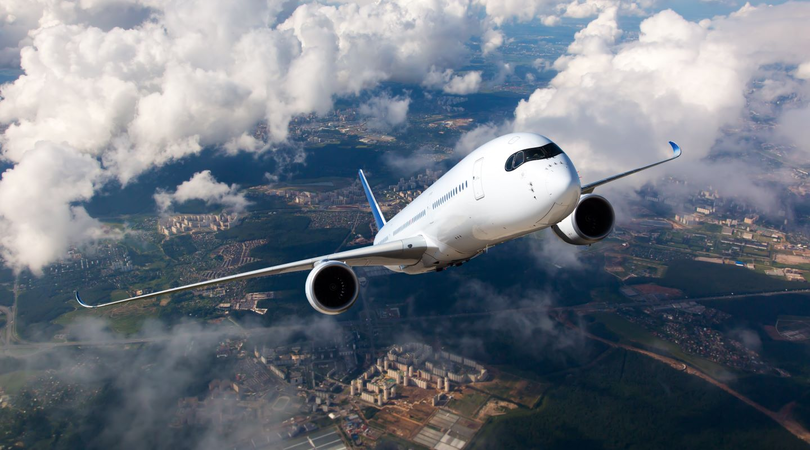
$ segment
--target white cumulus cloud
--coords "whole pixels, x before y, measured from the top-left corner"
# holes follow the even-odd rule
[[[467,61],[469,39],[493,28],[476,5],[464,0],[418,1],[395,0],[362,4],[295,3],[277,0],[8,0],[0,3],[0,67],[19,67],[24,75],[0,88],[0,114],[2,158],[14,167],[0,179],[0,195],[6,200],[0,208],[0,254],[7,265],[35,270],[63,255],[68,244],[78,244],[102,232],[99,222],[89,218],[79,204],[88,200],[111,179],[124,184],[135,182],[143,172],[198,153],[205,147],[218,147],[229,153],[265,151],[287,140],[289,120],[298,115],[329,112],[336,97],[356,95],[387,80],[420,84],[435,66],[440,71],[458,68]],[[65,182],[41,176],[62,169],[41,156],[45,147],[59,159],[83,164],[68,177],[83,190],[61,189]],[[406,104],[400,101],[387,110],[387,122],[399,122]],[[258,140],[251,134],[260,123],[267,126],[268,140]],[[13,194],[24,192],[25,209],[13,210]],[[54,211],[60,212],[61,221],[49,220]]]
[[[99,238],[104,233],[99,223],[88,215],[85,209],[75,203],[91,198],[104,175],[99,163],[89,155],[82,155],[65,146],[46,142],[38,142],[21,160],[15,167],[3,173],[0,179],[0,256],[12,267],[29,269],[38,274],[43,266],[67,253],[73,240],[85,241]]]
[[[481,71],[472,71],[462,75],[454,74],[454,69],[447,69],[443,71],[436,70],[433,66],[428,74],[427,74],[422,83],[426,87],[436,89],[441,89],[446,93],[458,95],[464,95],[477,92],[480,88],[482,80]]]
[[[360,114],[369,118],[366,124],[369,129],[384,131],[403,124],[406,122],[409,106],[411,101],[409,97],[392,97],[387,94],[382,94],[362,104],[359,109]]]
[[[239,192],[239,186],[235,184],[229,185],[217,181],[209,169],[194,174],[192,178],[180,184],[173,193],[161,190],[155,193],[154,198],[159,210],[164,213],[170,209],[173,204],[178,204],[193,200],[201,200],[210,205],[222,205],[227,210],[238,212],[244,211],[249,204],[243,193]]]
[[[499,27],[506,21],[537,19],[554,24],[569,8],[570,0],[389,0],[355,3],[271,0],[8,0],[0,2],[0,67],[20,68],[24,75],[0,88],[0,157],[14,167],[0,179],[0,197],[26,191],[25,215],[0,205],[0,255],[9,266],[36,270],[63,255],[67,245],[79,244],[103,232],[99,223],[87,216],[81,206],[111,179],[124,184],[136,182],[140,175],[155,168],[199,153],[205,147],[217,147],[229,153],[268,151],[285,142],[292,117],[329,112],[336,97],[352,97],[385,81],[420,84],[462,95],[480,90],[481,72],[455,73],[468,62],[471,40],[479,42],[484,52],[493,52],[505,42]],[[58,159],[81,165],[70,177],[84,190],[52,194],[49,189],[60,189],[63,183],[54,179],[40,189],[27,190],[39,175],[60,170],[40,155],[48,147]],[[612,7],[628,12],[645,4],[615,0],[584,0],[576,2],[596,5],[592,12]],[[253,134],[258,125],[267,125],[267,139],[258,140]],[[59,210],[62,220],[48,223],[48,213]]]
[[[810,34],[805,31],[810,18],[810,3],[789,3],[777,6],[745,7],[733,15],[692,23],[669,9],[642,21],[638,40],[619,43],[621,32],[617,24],[617,8],[608,8],[577,34],[567,53],[554,62],[557,75],[546,88],[538,89],[516,108],[513,129],[547,134],[561,144],[577,165],[585,182],[669,155],[668,139],[678,142],[684,150],[684,158],[668,166],[669,173],[703,176],[703,180],[715,179],[721,187],[752,191],[751,184],[739,167],[726,162],[717,165],[701,160],[724,134],[722,130],[742,124],[749,84],[757,77],[772,80],[774,92],[790,91],[800,84],[771,67],[775,64],[791,67],[810,60]],[[786,127],[803,122],[803,112],[797,111],[782,118]],[[636,185],[661,174],[653,171],[627,180]]]

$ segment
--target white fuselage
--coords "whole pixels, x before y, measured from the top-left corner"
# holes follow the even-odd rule
[[[383,226],[375,237],[374,245],[421,235],[428,243],[429,249],[419,263],[409,266],[386,266],[391,270],[413,274],[437,270],[465,262],[492,246],[554,225],[573,212],[580,197],[580,181],[574,166],[565,153],[544,159],[529,161],[508,172],[505,167],[509,157],[519,151],[541,147],[552,142],[547,137],[529,133],[514,133],[497,138],[474,150]]]

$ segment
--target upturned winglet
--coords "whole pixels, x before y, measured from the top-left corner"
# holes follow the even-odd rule
[[[674,155],[673,158],[676,158],[680,156],[681,154],[681,149],[679,146],[679,145],[672,141],[668,141],[671,146],[673,150]]]
[[[82,307],[87,308],[95,308],[95,306],[89,305],[83,302],[78,291],[75,291],[75,298],[76,300]]]

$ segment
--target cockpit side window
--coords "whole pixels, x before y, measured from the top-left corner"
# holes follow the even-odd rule
[[[508,158],[505,165],[505,170],[507,171],[511,171],[512,169],[512,165],[515,155],[513,154],[508,157]]]
[[[526,162],[531,161],[545,159],[553,157],[563,153],[561,149],[554,143],[550,143],[543,146],[539,147],[522,150],[510,155],[505,164],[505,170],[510,171],[514,170]]]
[[[516,169],[517,168],[524,163],[525,159],[524,152],[520,151],[514,154],[514,158],[512,166],[512,170]]]

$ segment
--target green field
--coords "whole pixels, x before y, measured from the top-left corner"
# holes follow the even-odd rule
[[[275,236],[281,238],[286,238],[287,233],[292,232],[300,232],[307,228],[311,221],[308,217],[298,215],[283,213],[265,214],[255,218],[250,219],[228,230],[222,231],[216,234],[216,239],[223,240],[233,239],[239,241],[244,241],[262,239],[266,239],[271,233]]]
[[[674,262],[668,266],[663,278],[655,280],[640,278],[632,281],[633,284],[641,284],[653,281],[662,286],[674,288],[681,290],[689,297],[716,296],[720,295],[763,292],[806,288],[807,284],[800,282],[791,282],[762,274],[756,272],[752,270],[731,265],[725,265],[689,260],[682,260]]]
[[[488,394],[476,391],[472,389],[465,389],[462,398],[453,398],[448,404],[449,408],[456,411],[462,415],[473,419],[475,413],[480,407],[484,405],[489,398]]]
[[[304,229],[285,232],[283,239],[275,239],[252,250],[251,256],[271,264],[276,264],[319,255],[336,251],[351,230],[343,228],[331,228],[327,229],[319,229],[317,233],[308,232]]]
[[[197,248],[194,244],[191,235],[181,235],[165,240],[161,246],[164,252],[168,257],[176,260],[184,256],[190,255],[197,251]]]
[[[17,392],[25,386],[29,379],[35,376],[38,372],[30,371],[15,371],[12,372],[0,374],[0,388],[7,394],[13,394]]]
[[[619,349],[611,354],[590,370],[562,375],[549,380],[556,385],[545,394],[541,407],[533,410],[520,409],[492,419],[473,442],[471,449],[523,449],[527,448],[558,449],[671,449],[676,450],[700,448],[713,449],[767,448],[772,449],[805,449],[806,445],[764,415],[710,384],[639,354]]]
[[[109,330],[116,334],[130,335],[138,332],[145,321],[150,318],[156,318],[158,314],[154,307],[155,301],[133,302],[133,305],[123,305],[116,307],[88,310],[83,308],[64,314],[55,320],[54,323],[63,326],[67,326],[75,321],[85,319],[91,317],[104,319],[105,323]]]

